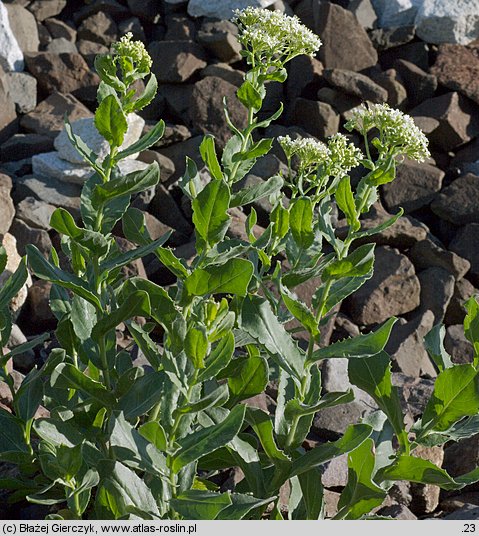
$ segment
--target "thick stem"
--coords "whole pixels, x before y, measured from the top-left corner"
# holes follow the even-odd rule
[[[240,152],[244,152],[247,148],[248,144],[251,134],[250,130],[254,120],[254,109],[249,107],[248,111],[248,115],[247,128],[242,132],[246,132],[246,135],[244,136]],[[238,161],[234,166],[232,170],[231,174],[229,178],[229,183],[230,185],[234,184],[237,173],[241,164],[241,161]]]

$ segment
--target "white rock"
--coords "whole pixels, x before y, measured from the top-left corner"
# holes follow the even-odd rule
[[[4,285],[6,281],[17,269],[22,259],[17,250],[16,239],[13,235],[6,233],[4,236],[2,243],[6,251],[7,257],[7,264],[4,272],[0,274],[0,288]],[[22,307],[25,302],[27,297],[28,289],[32,284],[32,280],[29,274],[27,280],[16,296],[12,300],[10,304],[11,311],[15,313]]]
[[[109,147],[108,143],[99,133],[94,124],[94,118],[82,118],[72,122],[73,132],[79,136],[99,157],[99,162],[102,162],[109,152]],[[70,141],[64,128],[61,133],[54,139],[54,146],[62,159],[75,164],[84,164],[85,162]],[[145,124],[144,119],[134,113],[128,116],[128,130],[125,136],[124,142],[120,150],[129,146],[140,138]],[[127,158],[131,159],[136,159],[138,152]]]
[[[190,0],[188,6],[188,15],[195,17],[204,17],[202,16],[225,20],[231,18],[235,9],[243,9],[249,6],[265,8],[275,3],[276,0]]]
[[[418,11],[415,21],[417,35],[423,40],[427,42],[436,44],[443,43],[453,43],[465,45],[479,38],[479,0],[424,0]]]
[[[74,164],[63,159],[58,155],[60,154],[56,151],[34,155],[32,158],[32,167],[33,175],[43,180],[55,179],[69,183],[83,184],[93,173],[92,169],[87,165]],[[126,174],[138,170],[145,169],[147,164],[137,160],[125,159],[119,162],[119,169],[122,174]]]
[[[24,68],[24,59],[23,54],[10,26],[7,9],[0,0],[0,63],[3,68],[8,71],[22,71]]]
[[[381,28],[400,27],[413,25],[419,8],[424,0],[372,0],[372,3],[378,17],[378,26]]]

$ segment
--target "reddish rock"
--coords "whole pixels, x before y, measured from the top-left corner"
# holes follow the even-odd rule
[[[153,63],[152,69],[160,83],[181,83],[186,81],[196,72],[202,69],[206,66],[204,51],[200,46],[191,41],[153,41],[148,48],[149,53],[154,58],[158,58]]]
[[[294,101],[291,112],[291,121],[295,124],[305,129],[308,133],[321,139],[331,136],[337,132],[339,127],[339,116],[332,107],[331,105],[323,102],[309,100],[307,99],[299,98]]]
[[[439,193],[431,205],[433,212],[441,218],[456,225],[461,225],[469,223],[479,223],[479,177],[471,173],[457,179]]]

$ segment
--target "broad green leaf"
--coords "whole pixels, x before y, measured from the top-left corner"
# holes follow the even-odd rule
[[[71,447],[73,447],[83,442],[84,438],[79,430],[72,424],[70,422],[52,418],[43,418],[41,419],[36,419],[33,426],[39,437],[51,444],[55,446],[65,445]]]
[[[165,123],[161,120],[146,134],[137,141],[125,149],[118,153],[116,157],[116,161],[126,158],[136,153],[141,152],[147,149],[153,145],[163,136],[165,129]]]
[[[5,247],[2,245],[0,245],[0,274],[5,270],[8,259]]]
[[[230,207],[237,207],[252,203],[258,200],[276,193],[282,188],[284,182],[281,176],[275,175],[266,181],[251,187],[245,188],[232,195],[230,203]]]
[[[199,148],[202,159],[214,179],[218,180],[222,180],[223,174],[217,158],[214,137],[211,135],[206,135],[201,143]]]
[[[326,408],[348,403],[354,401],[354,394],[351,389],[346,392],[330,392],[325,394],[317,404],[309,405],[300,403],[298,399],[293,399],[287,402],[284,412],[285,412],[285,416],[288,420],[292,420],[296,416],[301,416],[312,415]]]
[[[170,501],[171,507],[185,519],[192,520],[212,520],[216,519],[220,512],[232,504],[231,498],[229,493],[223,493],[221,494],[205,490],[198,490],[192,489],[183,492]]]
[[[112,55],[100,55],[100,54],[95,57],[94,63],[95,69],[98,74],[103,82],[108,86],[112,87],[119,92],[123,92],[127,89],[123,83],[119,79],[117,75],[117,68],[115,63],[112,59]]]
[[[133,292],[126,297],[124,301],[120,304],[118,308],[110,312],[98,321],[94,327],[92,333],[92,337],[97,340],[111,330],[115,329],[119,324],[135,316],[149,317],[151,313],[151,309],[150,300],[148,294],[141,290]]]
[[[175,455],[172,464],[172,470],[176,473],[183,467],[188,464],[197,460],[203,456],[218,449],[228,444],[240,432],[243,422],[246,408],[242,405],[237,405],[223,421],[218,424],[200,430],[192,433],[178,441],[180,447],[178,451]]]
[[[348,454],[348,482],[341,495],[338,505],[338,512],[334,519],[360,519],[363,515],[368,513],[375,508],[381,505],[386,495],[386,491],[373,482],[375,464],[374,447],[374,442],[370,437]]]
[[[246,358],[241,357],[230,362],[230,365],[222,372],[222,376],[228,375],[228,385],[231,393],[228,407],[232,407],[241,401],[252,397],[263,392],[268,382],[268,367],[267,362],[262,356],[250,356]]]
[[[389,228],[402,216],[404,212],[402,208],[401,208],[396,215],[392,216],[392,217],[381,224],[377,226],[370,229],[358,232],[354,234],[355,239],[360,238],[368,237],[381,232]]]
[[[270,216],[270,220],[273,225],[273,235],[279,239],[282,239],[287,233],[290,227],[289,218],[290,220],[290,215],[289,210],[283,207],[281,203],[278,203],[272,211]]]
[[[245,80],[237,91],[237,96],[239,101],[247,108],[252,108],[258,111],[261,109],[263,99],[258,91],[252,84],[249,80]]]
[[[145,439],[151,443],[160,451],[166,451],[168,442],[167,440],[166,433],[164,429],[159,422],[153,421],[148,421],[139,427],[138,431]]]
[[[376,187],[393,181],[396,176],[396,172],[395,161],[391,158],[386,168],[385,166],[376,169],[369,173],[366,178],[368,185]]]
[[[133,321],[128,321],[126,324],[131,335],[153,368],[156,370],[161,367],[161,352],[159,347],[156,342],[153,341],[147,331]]]
[[[230,362],[234,353],[235,345],[235,341],[233,333],[230,330],[224,337],[220,339],[218,343],[210,353],[205,362],[205,368],[201,370],[198,376],[197,382],[202,382],[216,377]]]
[[[464,330],[466,338],[470,341],[474,349],[474,364],[478,366],[479,346],[479,303],[473,295],[465,304],[467,312],[464,322]]]
[[[279,365],[291,375],[299,380],[302,376],[304,368],[304,359],[303,355],[294,341],[279,322],[276,316],[271,309],[269,302],[258,296],[247,296],[243,302],[242,309],[238,321],[239,327],[248,333],[253,339],[267,350],[277,361]]]
[[[349,425],[342,437],[336,441],[325,443],[307,452],[302,456],[293,462],[293,467],[291,476],[300,474],[311,469],[312,467],[316,467],[336,457],[349,452],[353,450],[363,443],[372,433],[372,429],[369,425],[363,424]]]
[[[120,147],[123,143],[125,135],[128,129],[128,125],[127,120],[120,103],[118,99],[115,95],[108,95],[100,103],[95,113],[94,123],[98,131],[108,142],[111,146]]]
[[[309,470],[293,478],[298,478],[300,489],[302,495],[300,507],[304,508],[304,514],[294,519],[299,519],[316,520],[321,519],[324,506],[323,504],[324,498],[324,491],[321,480],[321,469],[318,467],[314,467]]]
[[[11,301],[18,293],[24,285],[27,280],[28,276],[25,259],[22,259],[17,269],[2,285],[0,289],[0,311],[2,311],[8,307],[9,307]]]
[[[97,164],[97,160],[98,156],[81,138],[74,133],[71,125],[66,115],[65,117],[64,124],[64,128],[67,135],[70,141],[77,151],[88,164],[98,173],[102,174],[103,172],[102,168]]]
[[[185,279],[185,288],[188,294],[192,296],[204,296],[209,294],[228,293],[234,294],[240,296],[245,296],[254,271],[253,265],[250,261],[243,259],[231,259],[221,265],[210,265],[203,269],[197,269]]]
[[[338,280],[342,280],[346,278],[367,276],[372,272],[374,264],[374,252],[375,244],[365,244],[354,250],[351,254],[344,258],[339,260],[335,260],[326,266],[323,273],[324,279]]]
[[[350,382],[369,394],[376,402],[381,410],[386,414],[402,447],[407,451],[409,443],[407,433],[404,426],[404,418],[397,388],[392,386],[391,375],[391,358],[386,352],[382,351],[378,355],[349,360],[348,371]]]
[[[152,73],[151,73],[147,83],[144,90],[140,96],[133,102],[132,111],[139,111],[143,109],[150,104],[153,100],[157,92],[158,84],[156,76]]]
[[[306,249],[311,246],[314,240],[313,223],[313,208],[311,199],[308,197],[300,197],[291,202],[289,213],[289,222],[292,234],[295,241],[301,248]]]
[[[293,294],[285,287],[281,286],[281,295],[286,306],[289,311],[308,331],[312,337],[316,337],[319,333],[319,327],[314,315],[310,309],[302,302],[295,298]]]
[[[248,406],[245,419],[255,432],[258,437],[267,456],[276,464],[286,464],[289,470],[291,460],[283,451],[279,449],[276,443],[273,432],[273,422],[270,416],[261,409]]]
[[[50,383],[52,387],[74,389],[78,390],[86,394],[106,407],[111,407],[115,404],[116,400],[113,394],[109,391],[100,383],[93,380],[71,364],[65,363],[60,363],[54,370],[50,379]]]
[[[125,238],[134,243],[140,245],[148,245],[152,240],[147,229],[145,215],[143,211],[133,207],[129,207],[126,211],[122,219],[122,228]]]
[[[422,429],[418,434],[423,437],[427,432],[432,431],[444,432],[464,417],[476,415],[479,411],[479,373],[472,364],[456,365],[441,372],[436,379],[433,392],[422,417]]]
[[[222,154],[222,165],[229,184],[232,184],[242,179],[251,169],[257,160],[255,159],[236,161],[234,159],[236,155],[242,152],[243,144],[243,135],[237,130],[236,134],[229,139]]]
[[[186,355],[191,361],[196,369],[201,369],[205,367],[204,360],[208,352],[208,338],[204,326],[191,326],[187,331],[184,343],[184,350]]]
[[[17,416],[26,422],[33,418],[43,400],[43,395],[44,391],[43,386],[43,374],[41,370],[34,368],[27,375],[23,380],[21,385],[16,394],[14,400],[14,404]]]
[[[196,413],[209,408],[221,406],[228,400],[229,395],[228,384],[222,384],[212,391],[200,399],[194,402],[191,402],[176,409],[173,415],[178,415],[190,413]]]
[[[0,454],[8,452],[16,452],[20,453],[29,451],[25,441],[24,430],[17,418],[2,408],[0,408],[0,427],[2,431],[0,435]]]
[[[349,225],[353,231],[357,231],[360,227],[360,224],[357,212],[349,177],[345,176],[339,183],[335,193],[335,197],[337,205],[344,214],[345,215]]]
[[[250,495],[233,493],[230,496],[232,503],[220,512],[215,518],[219,520],[238,520],[243,519],[254,509],[270,504],[276,497],[272,497],[265,499],[258,499]]]
[[[387,343],[393,326],[397,319],[393,317],[388,320],[379,328],[374,332],[343,340],[321,349],[317,350],[313,354],[313,361],[329,358],[361,358],[374,356],[383,350]]]
[[[204,186],[198,172],[197,166],[194,160],[186,156],[186,161],[185,172],[181,178],[179,179],[178,184],[182,190],[185,195],[192,201],[202,190]]]
[[[94,327],[97,322],[96,308],[89,302],[77,295],[75,295],[71,303],[71,322],[75,333],[79,340],[83,342],[89,338]]]
[[[446,329],[444,325],[437,324],[430,330],[424,338],[425,347],[428,353],[440,372],[453,366],[451,358],[444,347],[444,340]]]
[[[224,238],[230,221],[230,217],[227,213],[230,201],[230,192],[228,187],[222,180],[214,180],[207,184],[192,201],[193,217],[197,239],[200,251],[204,249],[212,246]]]
[[[259,157],[264,155],[268,153],[272,147],[273,139],[271,138],[264,138],[253,144],[250,148],[243,152],[240,152],[232,156],[232,162],[237,162],[255,160]]]
[[[87,283],[75,275],[65,272],[47,261],[40,252],[34,245],[27,245],[26,247],[29,266],[36,276],[40,278],[62,286],[71,290],[94,305],[101,310],[101,304],[99,298],[88,288]]]
[[[137,378],[126,393],[119,399],[117,408],[124,413],[125,419],[134,419],[145,414],[159,402],[164,395],[163,389],[164,385],[164,372],[150,372],[138,378]]]

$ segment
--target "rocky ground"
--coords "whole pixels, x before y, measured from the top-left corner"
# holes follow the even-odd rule
[[[400,316],[387,349],[394,359],[394,379],[401,390],[408,422],[419,416],[433,387],[436,372],[422,346],[422,337],[438,322],[446,323],[446,347],[457,363],[470,361],[472,349],[462,333],[463,302],[476,292],[479,278],[479,50],[469,29],[479,27],[476,2],[469,0],[295,0],[287,1],[254,0],[249,3],[294,12],[321,37],[324,43],[316,59],[301,57],[291,62],[287,84],[270,83],[264,113],[275,111],[280,101],[285,103],[285,115],[264,134],[312,135],[322,139],[335,133],[361,101],[386,102],[411,114],[430,139],[433,158],[424,164],[406,162],[399,168],[397,180],[382,188],[382,198],[363,224],[373,227],[403,206],[406,215],[393,227],[375,237],[377,261],[373,278],[343,304],[324,337],[325,343],[372,328],[393,315]],[[155,238],[172,228],[171,246],[186,259],[194,253],[190,208],[176,184],[183,171],[186,154],[200,164],[198,146],[205,131],[215,135],[221,148],[229,134],[222,112],[222,99],[226,95],[235,122],[245,121],[244,112],[234,96],[244,70],[233,25],[227,21],[231,6],[249,2],[209,0],[4,0],[0,5],[0,235],[9,254],[9,272],[14,270],[29,243],[35,243],[45,255],[60,240],[48,225],[54,207],[64,207],[78,215],[81,184],[88,174],[62,134],[64,113],[72,120],[85,119],[76,125],[98,147],[91,123],[98,77],[91,69],[95,54],[107,52],[110,44],[127,31],[147,43],[161,88],[153,105],[132,121],[128,136],[134,141],[161,117],[168,123],[164,138],[153,148],[126,162],[129,170],[157,160],[162,168],[162,185],[135,200],[135,206],[146,211],[150,233]],[[479,511],[479,485],[472,486],[454,497],[434,487],[399,484],[380,512],[403,520],[436,516],[477,516]],[[54,319],[48,307],[49,283],[33,280],[16,301],[17,319],[9,346],[14,346],[34,335],[54,328]],[[316,417],[312,442],[338,438],[347,425],[372,410],[371,400],[363,396],[352,403],[323,411]],[[453,445],[422,450],[421,455],[446,468],[453,475],[463,474],[479,464],[479,435]],[[329,516],[334,512],[340,492],[347,479],[346,460],[340,457],[326,466],[324,478]],[[246,182],[255,183],[285,169],[280,149],[276,148],[254,167]],[[334,359],[323,366],[324,387],[331,392],[348,388],[346,363]],[[136,262],[129,270],[166,285],[173,281],[155,258]],[[46,348],[17,357],[13,367],[19,376],[45,357]],[[231,233],[242,234],[244,217],[238,213]],[[35,506],[15,512],[17,516],[36,518]],[[311,295],[311,281],[297,291],[304,299]],[[8,406],[9,395],[0,383],[0,404]],[[255,206],[264,225],[268,205]],[[119,235],[121,248],[134,247]],[[260,404],[274,403],[272,392]],[[345,226],[340,219],[338,233]]]

